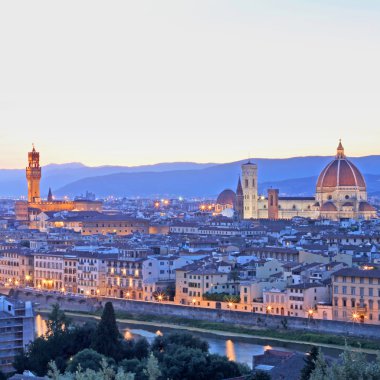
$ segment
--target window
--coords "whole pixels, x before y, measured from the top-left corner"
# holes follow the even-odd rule
[[[355,287],[351,287],[351,295],[356,295],[356,288]]]

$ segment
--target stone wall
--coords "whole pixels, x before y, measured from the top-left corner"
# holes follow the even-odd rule
[[[330,333],[340,335],[347,335],[359,337],[374,338],[380,338],[380,326],[366,324],[341,322],[328,320],[308,319],[304,318],[276,316],[230,310],[224,310],[212,309],[163,303],[105,298],[98,299],[92,298],[81,298],[56,295],[50,295],[38,294],[31,291],[17,289],[11,293],[16,298],[25,301],[32,301],[36,307],[43,308],[48,308],[53,304],[58,302],[64,310],[94,312],[98,310],[109,300],[113,303],[115,310],[120,311],[137,314],[171,316],[214,322],[229,323],[240,325],[245,327],[275,329],[282,329],[323,333]]]

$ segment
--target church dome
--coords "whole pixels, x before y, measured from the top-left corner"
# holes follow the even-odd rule
[[[234,191],[229,189],[226,189],[220,193],[217,199],[216,203],[220,205],[235,205],[236,197],[236,195]]]
[[[366,184],[363,176],[356,166],[345,157],[343,145],[339,141],[339,145],[337,149],[337,154],[334,160],[327,165],[321,173],[317,182],[317,191],[330,191],[337,187],[353,187],[366,191]]]

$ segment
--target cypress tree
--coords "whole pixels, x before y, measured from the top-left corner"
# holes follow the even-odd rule
[[[99,353],[117,360],[120,358],[121,352],[121,336],[118,329],[116,322],[115,314],[113,306],[111,302],[107,302],[105,306],[93,340],[92,348]]]
[[[304,358],[305,364],[301,372],[301,380],[309,380],[311,374],[315,368],[315,364],[319,353],[319,349],[315,346],[312,346],[305,359]]]

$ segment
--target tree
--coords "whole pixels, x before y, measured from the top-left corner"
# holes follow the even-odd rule
[[[207,342],[200,339],[200,338],[196,337],[189,333],[172,333],[168,335],[156,337],[152,345],[152,351],[161,352],[167,350],[174,350],[174,351],[180,347],[182,347],[198,349],[204,352],[208,352],[209,346]]]
[[[320,349],[315,363],[315,367],[311,374],[309,378],[311,380],[333,380],[332,376],[331,369],[329,368],[327,363],[322,352],[321,353]]]
[[[78,366],[80,365],[81,369],[86,370],[91,369],[98,372],[101,368],[101,362],[105,357],[97,352],[91,349],[85,349],[79,352],[71,358],[67,367],[67,371],[74,372],[78,370]]]
[[[343,380],[347,379],[370,380],[380,380],[380,357],[378,357],[376,361],[368,362],[366,356],[363,352],[352,352],[346,347],[345,351],[340,355],[341,360],[330,365],[329,365],[320,351],[315,364],[315,368],[310,376],[310,380]]]
[[[271,377],[269,373],[262,371],[255,371],[255,373],[248,377],[246,380],[271,380]]]
[[[310,350],[304,359],[305,364],[301,372],[301,376],[300,380],[309,380],[311,374],[315,368],[315,363],[317,359],[319,352],[318,348],[316,346],[312,346]]]
[[[47,335],[56,335],[61,333],[66,329],[68,328],[71,322],[69,318],[65,315],[64,311],[60,309],[60,307],[58,303],[54,303],[56,304],[52,305],[52,309],[48,316],[48,320],[46,321],[47,329]]]
[[[23,351],[16,355],[13,365],[17,373],[22,374],[24,371],[29,369],[30,367],[29,359],[27,354],[26,354],[24,350]]]
[[[146,338],[141,338],[136,341],[135,341],[133,349],[134,353],[134,357],[140,360],[148,357],[149,351],[150,346]]]
[[[113,306],[111,302],[106,302],[101,318],[96,331],[92,345],[92,348],[99,353],[114,358],[115,360],[119,360],[122,353],[121,336],[117,327],[115,315]]]
[[[147,362],[147,366],[145,372],[148,376],[148,379],[151,380],[157,380],[160,375],[161,375],[161,370],[160,370],[157,358],[151,353],[149,357]]]

